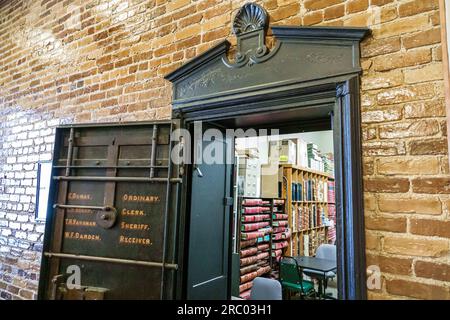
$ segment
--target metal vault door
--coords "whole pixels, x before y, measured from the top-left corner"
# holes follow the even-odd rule
[[[170,160],[171,150],[170,134],[177,127],[178,121],[141,124],[74,126],[58,128],[54,153],[51,192],[54,197],[50,199],[45,236],[39,291],[39,299],[161,299],[174,297],[177,273],[176,242],[178,218],[176,205],[181,181]]]
[[[189,234],[187,289],[187,298],[195,300],[224,300],[229,298],[230,290],[229,286],[230,226],[232,199],[232,169],[234,157],[226,157],[230,154],[234,154],[233,141],[217,137],[211,141],[208,137],[203,141],[194,141],[197,159],[202,156],[197,153],[203,152],[203,163],[194,163],[192,171]],[[211,150],[222,150],[222,154],[215,154],[213,164],[207,158]],[[214,130],[220,134],[220,130],[213,128],[209,128]]]

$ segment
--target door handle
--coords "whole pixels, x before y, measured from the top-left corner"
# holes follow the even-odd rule
[[[198,165],[194,166],[195,171],[197,171],[197,174],[199,178],[202,178],[203,176],[203,174],[199,167],[197,166]]]

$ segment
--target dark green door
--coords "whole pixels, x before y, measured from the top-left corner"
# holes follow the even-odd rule
[[[194,165],[192,175],[192,183],[190,215],[188,265],[187,288],[187,299],[229,299],[229,275],[230,225],[232,164],[226,162],[227,147],[231,142],[224,139],[215,139],[217,140],[199,142],[204,150],[214,148],[221,148],[225,151],[216,159],[223,163],[202,164]]]

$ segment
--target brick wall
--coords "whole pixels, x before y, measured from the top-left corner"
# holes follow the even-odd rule
[[[234,44],[230,31],[231,17],[245,1],[215,0],[65,0],[0,0],[0,299],[35,299],[44,224],[34,221],[34,214],[37,160],[50,159],[55,125],[62,122],[127,121],[170,118],[171,86],[161,77],[226,37]],[[450,261],[449,256],[450,234],[450,179],[447,156],[445,114],[438,4],[437,0],[268,0],[258,2],[268,10],[273,24],[310,25],[369,26],[374,34],[362,43],[362,105],[367,254],[369,265],[379,265],[382,273],[382,288],[368,292],[370,298],[450,298]]]

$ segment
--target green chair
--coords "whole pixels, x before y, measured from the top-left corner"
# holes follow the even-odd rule
[[[314,283],[310,281],[303,280],[303,274],[298,265],[297,261],[293,257],[283,256],[280,262],[280,281],[284,290],[293,293],[299,293],[301,299],[317,295],[314,289]]]

